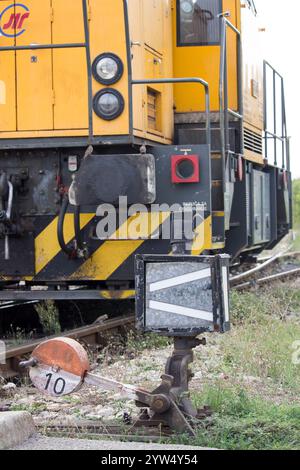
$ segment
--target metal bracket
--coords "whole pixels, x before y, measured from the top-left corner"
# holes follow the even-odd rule
[[[194,361],[193,348],[201,345],[206,345],[207,340],[187,337],[174,337],[174,350],[166,365],[165,373],[162,377],[162,382],[160,386],[152,392],[152,396],[163,396],[169,399],[170,403],[170,407],[166,411],[156,410],[153,406],[149,408],[155,413],[150,417],[147,413],[143,412],[137,425],[150,426],[159,424],[169,427],[178,431],[187,433],[194,436],[195,434],[192,424],[193,419],[200,419],[211,414],[209,409],[197,410],[194,406],[190,398],[189,389],[189,383],[194,376],[188,366]],[[143,406],[143,403],[138,403],[138,406]]]

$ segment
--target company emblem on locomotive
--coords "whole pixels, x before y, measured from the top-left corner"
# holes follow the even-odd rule
[[[9,38],[21,36],[26,30],[26,21],[30,16],[30,12],[29,8],[25,5],[20,3],[10,5],[3,10],[0,15],[0,31],[1,35]]]

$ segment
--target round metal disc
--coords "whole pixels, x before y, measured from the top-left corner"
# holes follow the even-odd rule
[[[77,341],[67,338],[58,338],[41,343],[35,350],[32,355],[38,362],[37,366],[30,369],[30,377],[35,387],[44,393],[53,397],[59,397],[71,394],[79,389],[83,382],[85,374],[90,370],[88,356],[84,348]]]

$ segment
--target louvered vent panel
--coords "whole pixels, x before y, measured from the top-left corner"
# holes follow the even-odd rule
[[[262,155],[263,151],[263,140],[262,135],[245,128],[244,131],[244,141],[245,149],[246,149],[260,155]]]

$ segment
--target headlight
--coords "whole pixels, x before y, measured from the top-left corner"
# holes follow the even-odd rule
[[[101,118],[107,120],[111,120],[115,119],[123,113],[124,107],[124,100],[121,94],[117,90],[108,88],[100,91],[95,95],[93,103],[94,110],[97,115]]]
[[[93,75],[96,80],[102,84],[106,85],[110,85],[116,83],[122,77],[124,69],[123,64],[119,57],[112,53],[104,53],[97,57],[93,63],[92,69],[93,71]]]

